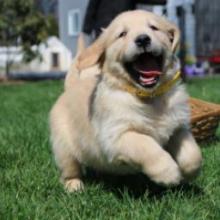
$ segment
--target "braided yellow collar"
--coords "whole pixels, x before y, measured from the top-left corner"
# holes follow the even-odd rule
[[[171,80],[161,85],[155,90],[151,92],[145,91],[147,90],[137,88],[133,86],[129,85],[122,86],[122,89],[141,98],[147,98],[147,97],[151,98],[162,95],[163,94],[170,90],[173,85],[180,79],[180,75],[182,74],[178,70]]]

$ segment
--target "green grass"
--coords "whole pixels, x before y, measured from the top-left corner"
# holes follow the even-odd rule
[[[91,172],[85,181],[86,188],[84,192],[76,194],[67,194],[59,182],[59,174],[55,166],[50,147],[48,131],[48,113],[52,105],[62,90],[62,86],[63,82],[54,82],[48,81],[37,83],[28,83],[21,85],[0,85],[0,219],[22,219],[58,220],[65,219],[111,219],[178,220],[201,220],[220,219],[220,142],[218,141],[203,144],[204,165],[201,174],[198,179],[188,185],[181,186],[171,190],[162,189],[154,185],[141,176],[132,177],[134,181],[130,182],[128,177],[122,178],[111,177],[111,176],[96,177]],[[204,79],[190,81],[188,84],[188,89],[193,96],[220,103],[220,78]],[[218,137],[220,137],[220,133],[218,129]]]

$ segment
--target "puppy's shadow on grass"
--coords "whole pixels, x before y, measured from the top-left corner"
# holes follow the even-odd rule
[[[168,188],[157,185],[151,181],[145,176],[141,174],[120,176],[105,174],[101,174],[90,170],[87,174],[85,178],[87,183],[94,184],[100,184],[103,186],[103,190],[108,191],[106,192],[111,192],[120,199],[123,199],[124,195],[127,194],[132,198],[137,199],[145,197],[151,198],[155,198],[160,199],[166,195],[172,193],[174,194],[180,192],[185,197],[198,196],[198,197],[204,194],[203,190],[195,184],[182,184],[176,187]]]
[[[199,144],[205,147],[212,147],[213,145],[214,143],[214,145],[220,142],[220,136],[215,135],[215,136],[212,137],[206,140],[200,141]]]

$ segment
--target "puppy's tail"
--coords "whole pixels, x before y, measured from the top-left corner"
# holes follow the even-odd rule
[[[79,55],[85,50],[85,45],[83,33],[80,33],[79,37],[78,38],[77,45],[77,49],[75,57],[67,74],[65,80],[64,86],[65,90],[73,86],[74,86],[75,82],[79,79],[79,75],[80,73],[77,67],[77,63]]]

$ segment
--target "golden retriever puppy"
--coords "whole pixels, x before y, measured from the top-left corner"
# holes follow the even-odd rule
[[[161,17],[145,11],[138,10],[123,13],[117,17],[94,43],[77,56],[68,77],[71,80],[63,93],[53,108],[50,116],[51,138],[56,161],[61,171],[63,183],[68,191],[75,191],[83,188],[83,183],[81,177],[81,166],[87,166],[98,170],[122,175],[127,174],[141,172],[157,183],[167,186],[175,185],[196,175],[200,168],[202,159],[200,150],[191,133],[189,125],[190,114],[187,102],[188,97],[183,86],[179,82],[179,64],[175,52],[179,42],[180,34],[178,28]]]

